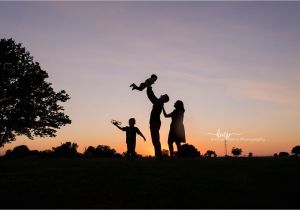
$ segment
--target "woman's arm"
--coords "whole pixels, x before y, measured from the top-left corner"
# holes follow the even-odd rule
[[[164,106],[163,108],[163,113],[166,118],[172,117],[171,116],[172,113],[168,114],[166,112]]]

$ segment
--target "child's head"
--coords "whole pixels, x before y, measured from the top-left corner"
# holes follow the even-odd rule
[[[130,118],[129,120],[129,124],[130,126],[134,126],[136,122],[135,118]]]
[[[157,75],[153,74],[152,73],[151,78],[152,82],[155,82],[157,79]]]

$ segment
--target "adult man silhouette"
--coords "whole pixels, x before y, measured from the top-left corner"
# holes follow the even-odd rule
[[[159,132],[161,125],[160,115],[162,112],[163,107],[164,103],[168,102],[169,100],[169,96],[166,94],[160,96],[160,98],[157,98],[154,93],[151,86],[148,86],[147,89],[147,95],[149,99],[152,103],[153,105],[150,117],[150,129],[152,141],[155,151],[155,155],[156,159],[162,159],[162,153],[161,149],[160,136]]]

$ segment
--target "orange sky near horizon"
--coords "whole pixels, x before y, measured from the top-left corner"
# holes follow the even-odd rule
[[[7,150],[19,145],[25,144],[31,149],[43,150],[50,149],[59,145],[67,141],[76,142],[79,146],[78,151],[83,152],[88,146],[107,145],[115,149],[118,153],[122,153],[126,151],[125,132],[120,131],[107,121],[107,124],[111,127],[109,131],[101,136],[101,128],[93,130],[88,128],[76,131],[75,133],[71,125],[64,127],[58,132],[58,136],[55,138],[35,138],[35,140],[30,140],[25,137],[18,137],[16,142],[5,145],[5,147],[0,149],[0,153],[3,154]],[[243,134],[240,136],[233,136],[227,140],[228,155],[231,155],[231,147],[238,147],[243,149],[242,156],[247,156],[250,151],[256,156],[271,156],[274,154],[282,151],[291,152],[292,147],[298,144],[298,139],[284,135],[284,134],[276,136],[260,136],[256,133],[246,132],[248,133],[237,132]],[[207,132],[199,126],[186,127],[187,144],[192,144],[200,151],[202,155],[208,150],[214,150],[220,156],[225,155],[224,143],[224,139],[208,134],[211,133],[217,133],[217,129]],[[137,144],[136,151],[144,156],[150,155],[154,156],[154,149],[152,145],[150,133],[148,125],[142,126],[137,125],[146,137],[147,141],[145,143],[142,138],[137,135]],[[168,149],[167,140],[168,131],[170,120],[162,119],[161,138],[162,149]],[[281,140],[288,139],[288,143]],[[236,131],[226,131],[237,133]],[[221,130],[223,133],[225,130]]]

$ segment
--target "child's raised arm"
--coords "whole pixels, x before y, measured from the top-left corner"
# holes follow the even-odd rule
[[[121,130],[123,131],[125,130],[116,123],[111,123]]]

